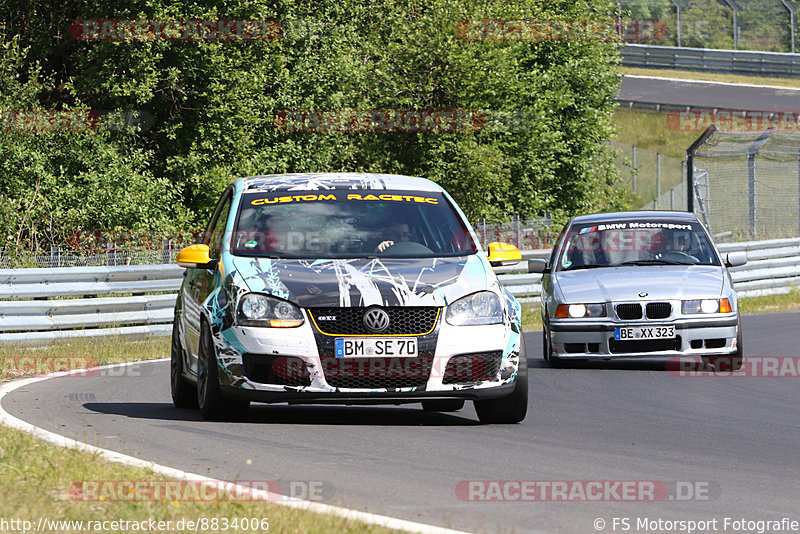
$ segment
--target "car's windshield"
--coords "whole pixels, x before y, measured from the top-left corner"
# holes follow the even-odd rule
[[[559,253],[556,263],[556,269],[560,271],[621,266],[661,265],[720,265],[718,257],[706,233],[697,222],[682,222],[650,220],[627,220],[601,224],[573,224],[566,236],[561,242]]]
[[[269,193],[248,193],[243,196],[232,243],[232,252],[238,255],[309,259],[326,258],[398,257],[434,257],[472,254],[477,251],[476,245],[461,219],[441,193],[427,192],[357,190],[331,190]]]

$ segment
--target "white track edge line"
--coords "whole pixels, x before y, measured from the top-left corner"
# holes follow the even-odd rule
[[[671,81],[700,84],[713,84],[718,85],[740,87],[778,89],[796,92],[800,92],[800,88],[783,86],[767,85],[751,84],[727,82],[704,80],[692,80],[679,78],[636,75],[631,75],[625,74],[622,78],[651,79],[656,80]]]
[[[87,444],[37,427],[10,414],[2,406],[2,399],[8,394],[19,388],[44,380],[82,373],[90,369],[56,373],[28,378],[20,378],[0,383],[0,423],[32,435],[41,440],[59,446],[96,454],[107,460],[129,466],[147,469],[159,474],[181,480],[192,481],[207,481],[225,484],[223,481],[151,462],[106,449]],[[423,534],[469,534],[464,532],[352,509],[298,499],[287,501],[269,499],[272,503],[311,512],[334,515],[342,518],[393,529]],[[94,367],[90,370],[96,370],[154,362],[162,362],[166,359],[148,360]],[[252,488],[235,484],[232,488],[247,494]]]

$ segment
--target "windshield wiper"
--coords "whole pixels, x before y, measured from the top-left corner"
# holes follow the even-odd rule
[[[696,263],[671,260],[651,259],[641,259],[639,260],[634,260],[622,262],[620,265],[662,265],[694,265]]]
[[[586,269],[598,268],[609,267],[609,265],[595,264],[587,264],[585,265],[581,265],[565,267],[560,270],[563,271],[568,271]]]

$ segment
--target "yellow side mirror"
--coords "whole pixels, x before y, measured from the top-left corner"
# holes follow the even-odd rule
[[[522,256],[518,248],[510,244],[499,242],[493,242],[488,244],[488,260],[493,267],[504,265],[513,265],[520,262],[522,260]]]
[[[212,261],[209,256],[209,247],[204,244],[194,244],[186,247],[180,250],[177,257],[177,261],[178,265],[184,268],[205,268]]]

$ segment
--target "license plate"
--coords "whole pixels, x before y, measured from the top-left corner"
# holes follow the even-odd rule
[[[659,339],[671,339],[676,337],[674,326],[655,326],[651,327],[619,327],[615,328],[615,340],[620,341],[620,340]]]
[[[358,358],[381,357],[417,357],[417,340],[414,338],[335,338],[335,354],[336,358]]]

